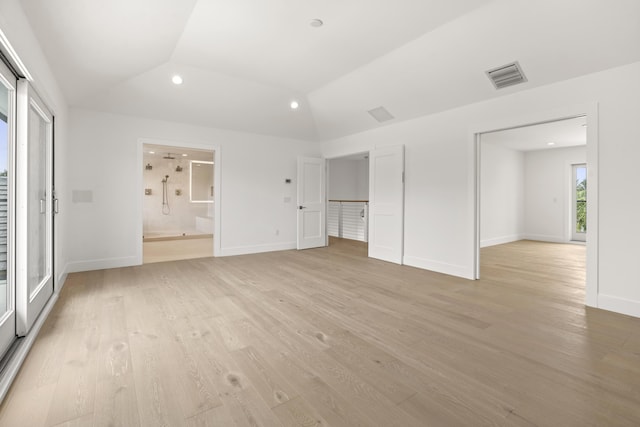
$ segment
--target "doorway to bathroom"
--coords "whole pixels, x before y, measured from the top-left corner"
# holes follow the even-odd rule
[[[197,258],[212,257],[215,218],[215,178],[215,152],[211,150],[198,149],[175,146],[148,144],[142,144],[143,190],[143,264]]]

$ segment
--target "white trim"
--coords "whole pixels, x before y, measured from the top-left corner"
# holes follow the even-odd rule
[[[54,293],[45,305],[40,313],[31,329],[18,345],[18,347],[12,355],[10,360],[3,371],[0,381],[0,403],[4,399],[11,385],[18,373],[29,351],[35,342],[40,330],[54,306],[58,298],[58,294]]]
[[[640,318],[640,301],[636,301],[603,294],[598,294],[598,308]]]
[[[232,256],[253,254],[278,251],[291,250],[296,250],[297,246],[297,242],[286,242],[284,243],[270,244],[247,246],[224,248],[223,247],[220,256]]]
[[[520,234],[515,234],[513,235],[504,236],[482,240],[481,240],[480,244],[480,248],[488,247],[498,245],[519,241],[525,238]]]
[[[2,30],[0,28],[0,47],[4,53],[8,56],[9,62],[11,62],[11,65],[15,67],[17,71],[25,77],[30,83],[34,80],[21,60]]]
[[[110,258],[71,262],[66,265],[66,273],[64,274],[70,273],[105,269],[125,267],[139,265],[138,258],[137,256],[132,256],[128,257]]]
[[[599,249],[598,218],[599,203],[598,192],[598,135],[598,128],[599,116],[598,103],[583,104],[567,106],[563,108],[541,112],[534,112],[525,116],[515,118],[511,117],[474,125],[470,129],[468,140],[470,177],[468,185],[469,199],[469,211],[468,215],[470,228],[473,232],[473,247],[469,254],[474,278],[479,278],[479,216],[480,209],[479,190],[480,172],[478,164],[480,160],[480,134],[497,131],[585,116],[587,127],[587,157],[589,188],[589,197],[587,206],[589,222],[589,233],[587,245],[586,268],[586,289],[585,304],[589,306],[598,307],[599,271],[598,253]]]
[[[200,150],[213,151],[214,158],[214,206],[213,257],[222,256],[221,237],[222,228],[221,225],[223,220],[221,212],[221,203],[223,191],[222,172],[222,160],[221,147],[218,145],[210,145],[199,143],[195,143],[142,137],[138,138],[137,151],[137,158],[139,166],[136,181],[136,189],[138,196],[136,215],[139,220],[136,225],[136,240],[138,243],[136,249],[136,255],[137,261],[135,265],[143,265],[143,224],[144,212],[143,207],[144,203],[143,184],[143,144],[170,146]]]
[[[405,265],[432,271],[438,273],[440,273],[463,278],[473,280],[474,274],[473,270],[467,266],[463,266],[445,263],[442,262],[413,256],[405,255],[403,259]]]

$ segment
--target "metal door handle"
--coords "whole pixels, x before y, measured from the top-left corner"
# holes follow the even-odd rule
[[[300,210],[305,209],[307,208],[304,206],[298,206],[299,211]]]

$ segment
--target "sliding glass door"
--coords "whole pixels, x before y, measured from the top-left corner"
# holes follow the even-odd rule
[[[0,359],[16,337],[15,285],[14,262],[15,258],[13,225],[15,212],[14,195],[15,170],[14,165],[16,95],[16,78],[4,64],[0,61]]]
[[[53,116],[39,97],[26,81],[20,81],[18,87],[18,110],[27,113],[26,125],[19,120],[18,139],[19,143],[17,160],[19,173],[18,178],[18,214],[21,219],[17,228],[17,287],[16,292],[17,310],[16,329],[19,336],[26,335],[33,325],[37,317],[53,293],[53,233],[52,163],[53,147]]]

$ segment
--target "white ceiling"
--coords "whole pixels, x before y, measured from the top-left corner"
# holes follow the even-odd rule
[[[361,131],[640,60],[640,1],[634,0],[376,0],[126,0],[93,1],[63,0],[25,0],[21,3],[71,106],[307,140],[323,140]],[[529,81],[522,85],[496,91],[483,72],[518,59]],[[366,111],[384,105],[397,119],[379,125]],[[182,74],[185,84],[174,87],[169,80],[174,73]],[[315,29],[308,25],[311,18],[323,19],[325,26]],[[301,108],[293,112],[288,106],[293,98],[300,102]]]
[[[570,119],[506,130],[496,132],[486,133],[481,135],[481,142],[500,146],[519,151],[530,151],[548,149],[554,149],[566,147],[582,146],[587,144],[586,136],[587,130],[585,126],[586,120],[583,116],[578,118]],[[553,146],[548,144],[553,142]]]

